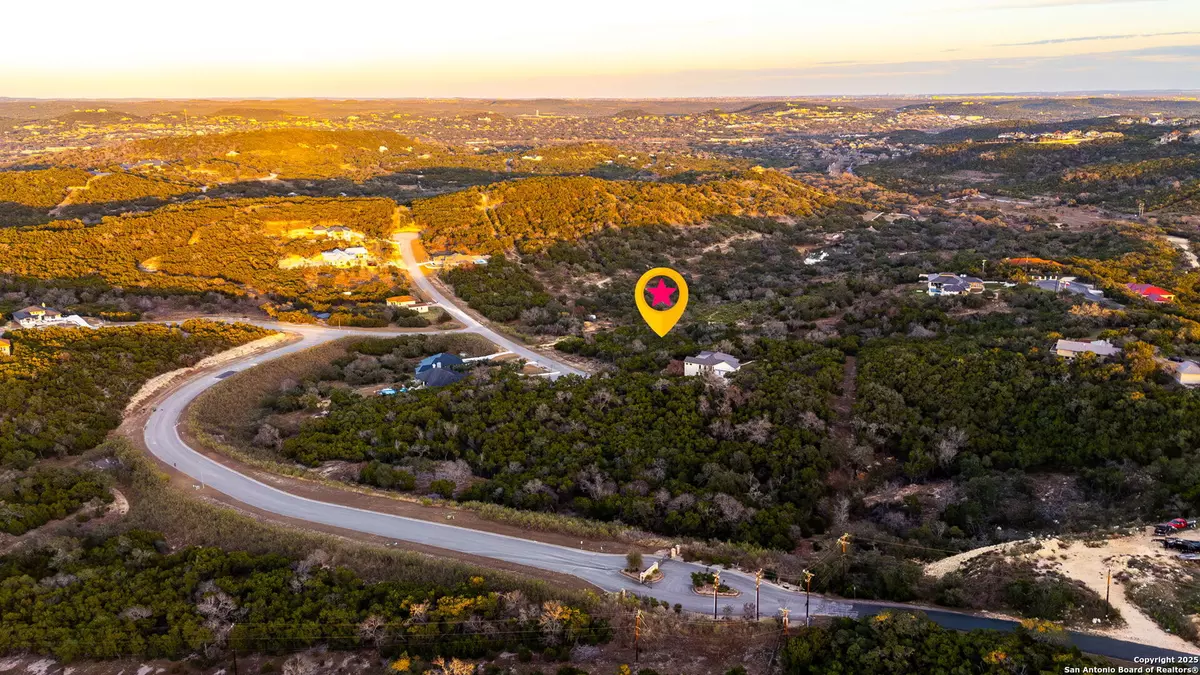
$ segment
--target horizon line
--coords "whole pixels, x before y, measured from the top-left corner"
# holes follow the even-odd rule
[[[1200,89],[1175,89],[1040,90],[953,92],[931,92],[852,94],[827,93],[811,94],[675,96],[653,97],[639,96],[609,96],[605,97],[553,96],[504,97],[488,96],[354,96],[346,97],[311,95],[259,97],[213,96],[179,97],[132,96],[116,97],[80,97],[62,96],[50,97],[0,96],[0,101],[115,101],[139,102],[156,101],[278,101],[301,100],[342,101],[513,101],[525,102],[543,100],[556,101],[692,101],[715,100],[763,100],[828,98],[863,99],[887,98],[940,97],[956,98],[980,96],[998,96],[1013,97],[1046,96],[1074,97],[1079,96],[1111,96],[1120,97],[1137,95],[1200,94]]]

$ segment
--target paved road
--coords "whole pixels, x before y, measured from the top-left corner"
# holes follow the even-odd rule
[[[497,344],[529,361],[557,374],[568,374],[586,376],[586,372],[555,359],[548,355],[534,351],[493,330],[460,308],[437,289],[424,275],[423,269],[416,260],[412,246],[412,242],[419,237],[418,233],[408,232],[395,234],[394,239],[400,248],[406,266],[415,284],[430,300],[436,302],[452,316],[467,327],[467,331],[482,335]]]

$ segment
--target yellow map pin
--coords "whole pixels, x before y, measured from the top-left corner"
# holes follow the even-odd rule
[[[647,271],[637,282],[634,293],[636,305],[643,318],[652,330],[661,337],[665,336],[674,326],[682,316],[688,301],[688,290],[686,282],[679,273],[670,268],[660,267]],[[671,288],[664,283],[663,277],[672,280],[678,288]],[[646,293],[651,293],[651,300],[648,304],[645,298]],[[650,282],[657,278],[656,284],[650,286]],[[656,309],[656,307],[665,307],[665,309]]]

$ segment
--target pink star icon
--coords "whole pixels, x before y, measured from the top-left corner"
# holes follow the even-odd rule
[[[671,297],[678,289],[668,287],[662,278],[659,278],[657,286],[653,287],[647,286],[645,291],[651,295],[651,306],[665,305],[669,308],[672,304]]]

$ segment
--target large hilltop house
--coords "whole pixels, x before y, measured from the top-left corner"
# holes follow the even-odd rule
[[[740,369],[741,363],[736,357],[722,352],[702,351],[697,356],[687,357],[684,361],[684,376],[698,376],[708,374],[712,374],[722,378]]]
[[[1128,283],[1125,287],[1132,292],[1152,302],[1159,304],[1172,303],[1175,298],[1175,294],[1165,289],[1149,284]]]
[[[63,314],[55,309],[46,307],[44,306],[29,306],[23,309],[15,311],[12,316],[15,321],[24,328],[33,328],[51,324],[60,320]]]
[[[357,266],[365,263],[369,257],[369,252],[365,247],[359,246],[351,246],[353,247],[339,248],[328,251],[321,252],[321,259],[323,263],[339,267]]]
[[[305,257],[295,254],[289,255],[279,261],[278,266],[282,269],[293,269],[311,267],[329,266],[343,268],[369,266],[374,264],[368,249],[362,246],[349,246],[347,247],[323,251],[310,257]]]
[[[77,327],[90,328],[95,328],[78,315],[65,315],[56,309],[47,307],[43,306],[31,306],[13,312],[12,318],[23,328],[30,329],[54,326],[65,327],[73,326]]]
[[[958,295],[983,293],[985,289],[983,279],[962,274],[956,275],[952,273],[931,273],[921,275],[927,283],[927,293],[932,296]]]

